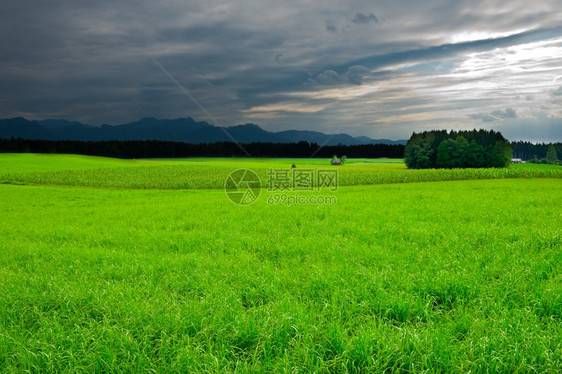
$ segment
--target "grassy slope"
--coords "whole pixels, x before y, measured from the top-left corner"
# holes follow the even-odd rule
[[[75,155],[51,154],[17,154],[4,153],[0,155],[0,175],[5,174],[21,173],[44,172],[66,170],[77,170],[107,168],[140,166],[151,164],[144,161],[130,160],[125,160],[103,157]]]
[[[525,180],[519,179],[341,187],[337,194],[338,204],[330,206],[268,206],[263,199],[248,207],[236,207],[225,198],[223,191],[179,191],[82,189],[62,187],[0,185],[0,278],[0,371],[137,371],[142,370],[229,371],[309,371],[426,370],[448,372],[520,371],[554,372],[562,366],[561,347],[562,289],[561,218],[559,206],[562,194],[560,179]]]

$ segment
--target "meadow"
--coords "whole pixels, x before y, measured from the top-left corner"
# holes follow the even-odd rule
[[[242,159],[124,160],[56,155],[0,155],[0,277],[0,372],[475,372],[558,372],[562,366],[562,249],[561,230],[562,168],[516,165],[509,169],[414,171],[393,160],[355,160],[340,168],[340,186],[332,205],[269,205],[263,197],[250,206],[235,206],[221,189],[229,172],[240,167],[255,169],[261,176],[269,167],[325,168],[327,160],[250,160]]]

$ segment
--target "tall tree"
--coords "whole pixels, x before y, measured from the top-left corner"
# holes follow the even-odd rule
[[[547,150],[546,155],[546,159],[548,163],[552,164],[556,164],[558,161],[557,153],[555,148],[553,144],[550,144]]]

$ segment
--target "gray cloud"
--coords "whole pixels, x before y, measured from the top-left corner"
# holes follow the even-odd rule
[[[337,32],[337,27],[333,21],[331,20],[326,20],[325,23],[325,28],[328,33],[332,33],[332,34]]]
[[[517,115],[514,109],[510,108],[508,108],[503,111],[501,110],[496,110],[491,113],[491,115],[495,117],[504,119],[507,118],[515,118],[518,116]]]
[[[332,85],[341,84],[346,82],[346,80],[333,70],[327,70],[317,75],[316,79],[316,83],[317,82],[323,85]]]
[[[554,96],[562,96],[562,86],[561,86],[551,94]]]
[[[506,119],[510,119],[517,118],[517,114],[513,108],[508,108],[504,110],[495,110],[488,114],[482,113],[474,114],[470,114],[469,117],[473,119],[481,120],[483,122],[492,122]]]
[[[483,122],[492,122],[497,120],[497,118],[493,116],[486,114],[480,113],[478,114],[470,114],[469,117],[473,119],[481,120]]]
[[[371,74],[370,70],[364,66],[358,65],[350,66],[345,73],[340,75],[336,71],[329,69],[317,75],[313,80],[308,81],[313,84],[316,83],[322,85],[339,85],[343,84],[362,85],[365,77]]]
[[[364,24],[375,23],[379,23],[379,21],[377,17],[372,13],[367,14],[358,12],[354,16],[351,21],[356,24]]]
[[[354,65],[349,68],[346,74],[346,77],[349,83],[357,85],[361,85],[363,82],[364,77],[370,74],[370,70],[364,66],[358,65]]]

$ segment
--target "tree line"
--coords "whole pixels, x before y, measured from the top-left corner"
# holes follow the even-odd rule
[[[513,150],[513,155],[515,158],[519,158],[526,161],[532,161],[536,160],[539,161],[547,158],[547,153],[550,147],[553,147],[559,157],[562,157],[562,143],[559,142],[547,144],[547,143],[534,144],[530,142],[519,141],[510,143]]]
[[[459,131],[433,130],[420,133],[413,133],[406,146],[404,157],[407,167],[416,169],[433,168],[469,168],[502,167],[508,166],[514,152],[508,142],[498,131],[479,129],[481,130]]]
[[[322,147],[314,157],[329,158],[335,154],[355,158],[405,158],[412,166],[425,167],[475,167],[485,167],[487,162],[501,168],[509,153],[505,140],[500,133],[486,134],[486,130],[478,130],[453,132],[443,130],[412,134],[407,146],[396,144],[339,145]],[[54,153],[79,154],[123,158],[163,158],[186,157],[244,157],[244,153],[235,143],[229,142],[198,144],[150,140],[146,141],[69,141],[31,140],[18,138],[0,139],[0,152],[23,153]],[[296,143],[252,143],[242,145],[253,157],[310,157],[319,147],[317,143],[300,142]],[[547,157],[549,147],[553,147],[559,157],[562,157],[562,143],[544,144],[535,144],[528,142],[519,141],[508,144],[513,151],[513,157],[532,162],[548,162]],[[501,144],[495,151],[493,147],[498,140]],[[508,152],[502,157],[502,150]],[[448,139],[445,143],[438,149],[442,142]],[[437,155],[442,154],[438,162]]]
[[[32,140],[17,138],[0,139],[0,153],[47,153],[78,154],[122,158],[167,158],[190,157],[242,157],[246,156],[237,144],[232,142],[221,142],[206,144],[191,144],[187,143],[150,140],[143,141],[68,141]],[[345,155],[352,158],[403,158],[405,145],[374,144],[325,146],[320,148],[319,144],[302,141],[297,143],[251,143],[242,145],[253,157],[294,157],[305,158],[309,157],[318,150],[314,157],[321,158],[331,158],[334,154]]]

